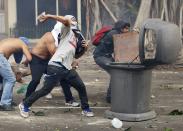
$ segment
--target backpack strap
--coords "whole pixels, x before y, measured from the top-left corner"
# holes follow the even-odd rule
[[[106,38],[105,37],[110,31],[115,30],[113,27],[112,29],[104,33],[104,35],[101,39],[102,42],[102,39]]]

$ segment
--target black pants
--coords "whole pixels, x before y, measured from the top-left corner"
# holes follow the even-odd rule
[[[48,63],[48,60],[45,60],[38,57],[32,54],[32,61],[28,64],[30,64],[30,67],[32,79],[29,84],[27,88],[26,97],[25,95],[26,99],[28,97],[35,91],[37,87],[40,82],[41,78],[44,73],[46,74],[47,67]]]
[[[64,79],[60,81],[60,84],[62,88],[64,95],[66,103],[67,102],[75,100],[74,99],[74,97],[72,95],[71,89],[70,91],[71,86],[67,80],[65,79]],[[69,71],[71,72],[71,73],[76,71],[73,69]]]
[[[102,68],[107,72],[108,72],[109,76],[110,75],[109,71],[110,71],[108,66],[105,65],[108,63],[114,62],[114,58],[113,57],[109,55],[110,56],[104,56],[94,57],[94,59],[97,65],[98,65]],[[107,99],[110,99],[111,97],[111,83],[110,81],[109,86],[107,90]]]
[[[36,91],[30,95],[30,96],[25,99],[24,100],[23,102],[25,106],[29,107],[37,100],[41,97],[42,97],[48,94],[54,87],[56,83],[60,81],[65,80],[69,83],[68,84],[72,86],[78,91],[79,97],[81,101],[81,108],[84,109],[88,108],[89,107],[88,102],[88,100],[85,86],[83,82],[79,76],[76,71],[72,70],[74,71],[67,70],[64,66],[60,67],[51,65],[48,65],[47,70],[47,75],[45,79],[44,85],[43,86],[40,90]]]
[[[30,63],[30,67],[31,71],[32,79],[29,84],[27,90],[25,97],[26,98],[30,96],[34,91],[35,93],[35,91],[37,87],[40,82],[42,75],[47,73],[47,70],[48,60],[45,60],[38,57],[32,54],[32,61]],[[64,81],[60,81],[64,94],[66,102],[72,101],[74,99],[71,92],[70,87],[70,86],[66,80],[62,80]]]

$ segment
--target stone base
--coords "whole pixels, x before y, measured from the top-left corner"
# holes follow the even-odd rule
[[[150,111],[145,113],[135,114],[118,113],[113,112],[109,110],[106,110],[105,113],[105,117],[108,118],[112,119],[113,118],[117,118],[123,121],[131,121],[135,122],[147,120],[152,119],[156,117],[156,115],[155,111]]]

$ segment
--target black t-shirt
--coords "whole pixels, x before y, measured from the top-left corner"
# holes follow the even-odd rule
[[[94,57],[105,56],[111,56],[114,51],[113,36],[113,35],[121,33],[118,31],[113,29],[113,30],[110,31],[106,34],[105,35],[101,40],[101,41],[98,46],[97,45],[93,53]]]

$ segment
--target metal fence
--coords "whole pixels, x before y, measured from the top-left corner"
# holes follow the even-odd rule
[[[10,36],[13,37],[18,37],[22,36],[33,39],[41,38],[41,36],[45,33],[49,31],[51,31],[52,28],[46,27],[39,28],[34,26],[24,26],[20,27],[10,28]]]
[[[4,13],[0,13],[0,33],[5,33],[5,17]]]
[[[4,1],[5,0],[0,0],[0,12],[1,10],[4,11],[4,6],[5,8],[4,4],[5,6]]]
[[[31,39],[35,39],[40,38],[45,34],[43,33],[49,32],[53,29],[54,25],[51,26],[49,25],[44,24],[46,25],[40,26],[25,25],[19,26],[21,25],[14,27],[16,28],[10,28],[10,37],[26,37]],[[82,30],[83,35],[85,36],[85,29],[84,31]]]

